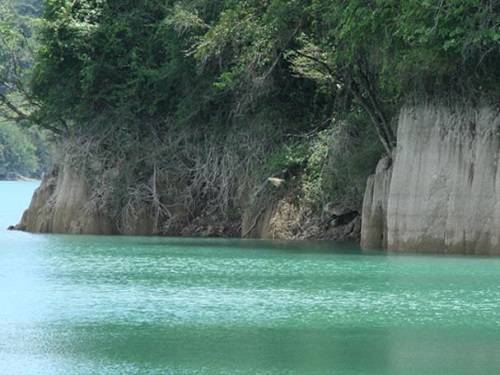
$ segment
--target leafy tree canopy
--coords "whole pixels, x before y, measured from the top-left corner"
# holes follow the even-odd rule
[[[500,2],[493,0],[420,1],[414,0],[73,0],[46,0],[41,38],[32,84],[36,100],[41,104],[33,116],[39,123],[50,123],[59,129],[87,126],[101,118],[119,118],[134,127],[153,122],[165,124],[228,124],[241,115],[267,109],[279,111],[286,124],[301,122],[304,126],[315,127],[325,119],[344,116],[349,113],[363,112],[372,124],[388,153],[396,142],[391,120],[402,102],[410,95],[442,95],[449,92],[498,96],[500,63]]]
[[[27,134],[22,131],[19,127],[14,124],[8,123],[0,123],[0,178],[5,178],[15,174],[19,174],[25,176],[31,176],[36,175],[39,167],[36,152],[36,148]]]

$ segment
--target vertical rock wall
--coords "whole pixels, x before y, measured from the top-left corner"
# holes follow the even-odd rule
[[[376,173],[368,178],[366,190],[363,203],[362,220],[362,230],[361,247],[369,249],[382,249],[387,247],[387,209],[390,185],[392,174],[392,168],[391,161],[388,157],[384,157],[377,165]]]
[[[109,219],[89,210],[88,204],[89,198],[89,191],[86,180],[67,167],[55,168],[50,174],[44,177],[42,183],[33,196],[30,206],[25,212],[20,223],[17,227],[22,230],[38,233],[60,233],[83,234],[113,234],[118,231]]]
[[[498,166],[500,154],[500,115],[498,109],[490,105],[485,105],[475,108],[464,106],[443,106],[422,105],[403,109],[400,114],[398,130],[398,146],[394,156],[392,170],[380,168],[368,181],[363,210],[362,244],[364,248],[383,248],[393,251],[409,251],[469,254],[500,254],[500,174]]]

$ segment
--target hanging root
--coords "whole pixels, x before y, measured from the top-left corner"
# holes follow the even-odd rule
[[[205,132],[191,129],[159,132],[152,130],[148,137],[139,140],[128,134],[124,136],[118,128],[108,130],[101,137],[93,136],[75,137],[64,145],[65,164],[86,175],[90,189],[90,198],[86,208],[90,212],[98,212],[116,220],[116,224],[120,232],[132,233],[138,222],[147,217],[153,234],[176,234],[195,219],[206,217],[208,221],[221,223],[235,219],[235,212],[241,211],[241,194],[252,189],[255,184],[255,169],[262,161],[269,145],[246,131],[229,132],[223,135],[207,137]]]

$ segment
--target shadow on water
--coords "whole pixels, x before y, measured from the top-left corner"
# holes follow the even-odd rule
[[[183,248],[190,249],[196,248],[200,250],[207,249],[236,249],[250,251],[271,251],[301,254],[305,253],[316,254],[340,254],[359,255],[364,254],[358,243],[351,241],[327,241],[303,240],[299,241],[287,240],[269,240],[229,238],[188,238],[174,237],[112,236],[72,235],[42,235],[48,240],[57,243],[70,243],[75,246],[82,245],[86,245],[91,246],[111,244],[116,247],[122,245],[128,247],[159,249]],[[377,255],[384,254],[380,251],[374,251],[367,254],[370,255]]]
[[[321,374],[466,374],[491,373],[500,366],[500,359],[497,354],[498,343],[494,332],[475,339],[473,331],[458,334],[441,329],[427,330],[368,328],[342,328],[308,329],[288,327],[231,327],[216,326],[210,327],[194,326],[170,327],[163,325],[150,325],[132,326],[113,324],[109,325],[81,325],[70,328],[64,334],[60,332],[51,337],[39,337],[37,343],[43,343],[46,339],[48,344],[33,349],[36,353],[56,358],[58,354],[75,354],[76,363],[85,364],[88,358],[87,370],[103,369],[108,364],[114,364],[121,369],[132,368],[150,373],[155,369],[180,373],[209,373],[232,374],[236,373]],[[485,339],[489,346],[477,346],[485,343]]]
[[[361,254],[362,252],[358,244],[354,242],[315,241],[310,241],[306,240],[302,241],[274,240],[240,239],[188,238],[166,238],[156,243],[153,241],[138,242],[139,245],[150,246],[160,246],[164,247],[173,246],[179,247],[216,248],[237,248],[245,250],[268,250],[283,251],[289,253],[327,253],[350,254]]]

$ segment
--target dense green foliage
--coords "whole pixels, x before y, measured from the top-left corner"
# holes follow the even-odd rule
[[[401,0],[366,1],[360,0],[265,0],[227,1],[199,0],[170,1],[94,0],[47,0],[41,48],[39,52],[34,83],[35,92],[44,105],[37,115],[82,125],[102,115],[164,122],[167,118],[179,123],[229,123],[232,118],[266,108],[278,109],[289,127],[287,116],[312,128],[325,119],[363,110],[374,126],[384,146],[389,150],[396,143],[390,120],[407,95],[437,95],[454,90],[498,94],[498,76],[500,56],[499,3],[491,0],[423,1]]]
[[[36,47],[34,35],[34,24],[41,5],[40,0],[5,0],[0,3],[0,116],[5,119],[20,122],[29,122],[30,115],[38,104],[34,99],[29,86],[29,82],[31,78],[31,68],[33,61],[33,54]]]
[[[0,126],[0,177],[5,178],[12,174],[19,173],[23,175],[28,175],[37,170],[37,162],[34,147],[27,136],[16,126],[12,124],[2,123]]]
[[[40,116],[56,117],[61,115],[71,123],[78,126],[92,122],[99,116],[119,117],[128,121],[130,127],[138,118],[141,123],[162,122],[172,120],[176,123],[204,125],[213,122],[219,125],[229,124],[231,118],[243,110],[251,110],[246,104],[253,93],[242,91],[235,87],[228,89],[224,87],[224,81],[231,74],[220,70],[217,64],[201,64],[188,52],[195,44],[193,32],[178,25],[177,13],[180,9],[178,4],[161,1],[122,1],[86,2],[48,1],[42,47],[39,54],[34,82],[35,93],[44,103]],[[307,108],[307,111],[296,111],[293,115],[312,112],[314,89],[312,84],[291,79],[288,71],[281,71],[281,87],[268,87],[268,98],[272,97],[273,101],[260,110],[280,111],[280,116],[295,109]],[[223,8],[215,2],[201,6],[205,17],[215,22]],[[206,30],[206,25],[199,24],[199,31]],[[307,91],[312,95],[301,95],[302,91]],[[184,10],[184,17],[190,15]]]
[[[400,107],[408,100],[448,96],[452,93],[473,98],[499,98],[500,81],[500,4],[494,0],[421,1],[409,0],[45,0],[34,70],[29,74],[30,90],[10,90],[5,103],[8,114],[40,124],[78,145],[92,143],[79,154],[79,161],[108,171],[122,192],[112,197],[123,207],[131,191],[139,191],[140,182],[146,187],[137,196],[146,197],[159,207],[166,200],[150,194],[151,181],[163,176],[181,175],[170,187],[190,186],[191,211],[202,202],[223,201],[226,211],[240,193],[234,180],[241,177],[230,168],[252,170],[253,178],[260,181],[270,176],[291,175],[301,197],[317,206],[327,201],[342,200],[359,204],[365,178],[371,172],[381,153],[391,154],[396,142],[394,119]],[[25,39],[22,32],[10,37],[9,51],[17,51]],[[4,18],[0,31],[5,34],[10,21]],[[101,161],[88,162],[89,155],[99,155]],[[8,81],[14,75],[0,71]]]
[[[49,148],[46,140],[42,133],[35,129],[26,130],[13,123],[8,123],[0,122],[0,179],[24,177],[40,177],[50,163],[50,157]]]
[[[50,148],[46,135],[42,130],[32,127],[32,112],[40,105],[34,98],[30,89],[31,69],[33,62],[33,54],[36,47],[34,32],[36,17],[40,16],[41,0],[5,0],[0,3],[0,178],[16,178],[17,176],[38,177],[50,164]],[[51,128],[50,124],[46,124]]]

